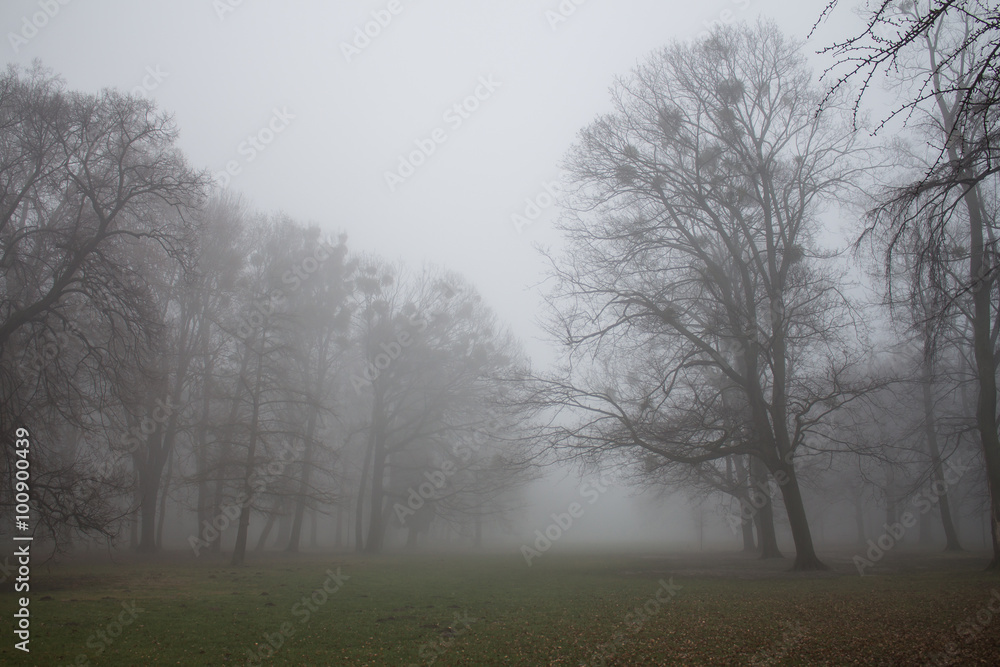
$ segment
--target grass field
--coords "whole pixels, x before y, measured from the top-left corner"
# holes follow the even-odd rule
[[[848,558],[827,558],[835,572],[809,575],[787,573],[788,561],[761,562],[727,554],[627,555],[548,553],[528,567],[520,556],[319,557],[273,558],[239,569],[201,561],[165,559],[36,567],[32,575],[30,655],[14,649],[10,633],[0,649],[0,664],[69,665],[548,665],[843,665],[1000,664],[1000,620],[988,608],[1000,609],[1000,577],[982,572],[983,555],[925,557],[900,554],[878,574],[859,577]],[[12,618],[15,601],[8,585],[1,598],[6,619]]]

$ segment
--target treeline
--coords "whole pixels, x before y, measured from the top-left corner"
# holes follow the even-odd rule
[[[0,79],[0,393],[0,430],[8,441],[18,427],[30,430],[31,509],[35,533],[65,550],[80,536],[124,540],[146,552],[163,547],[166,533],[198,554],[232,548],[234,563],[241,563],[248,548],[278,547],[292,552],[321,532],[341,546],[379,552],[391,527],[402,531],[409,546],[433,528],[471,544],[481,542],[484,528],[503,526],[527,473],[520,427],[527,416],[512,395],[529,366],[517,343],[463,277],[431,267],[416,269],[348,250],[345,239],[286,218],[254,212],[243,200],[215,188],[205,173],[191,169],[176,146],[176,127],[150,101],[111,90],[94,95],[70,91],[51,73],[37,65],[28,71],[11,67]],[[3,477],[14,479],[14,448],[4,446]],[[5,511],[14,509],[13,487],[6,484],[0,496]]]

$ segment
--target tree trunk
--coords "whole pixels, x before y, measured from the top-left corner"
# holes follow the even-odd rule
[[[286,513],[288,503],[286,498],[279,499],[279,506],[280,510],[277,521],[277,527],[278,531],[274,543],[275,548],[283,544],[288,544],[291,528],[293,518],[290,513]]]
[[[207,349],[207,345],[203,345],[202,354],[205,359],[205,364],[202,383],[202,402],[201,415],[195,430],[194,444],[196,457],[197,491],[196,532],[204,541],[203,526],[213,518],[210,491],[210,470],[211,466],[210,445],[208,437],[208,428],[211,417],[211,379],[214,366],[214,359]]]
[[[743,498],[738,493],[736,497],[741,507],[740,522],[742,535],[743,553],[750,554],[756,553],[757,547],[754,536],[754,529],[756,509],[748,502],[751,498]],[[727,473],[731,460],[735,469],[737,484],[742,480],[749,497],[753,494],[753,479],[743,461],[743,455],[727,457]]]
[[[757,525],[759,554],[760,559],[784,558],[777,543],[774,521],[772,501],[767,484],[767,473],[766,466],[756,457],[751,457],[751,478],[755,485],[760,485],[755,489],[751,487],[751,491],[763,496],[759,499],[757,504],[763,503],[758,510],[755,505],[754,521]],[[761,491],[765,488],[769,491]]]
[[[310,406],[304,441],[303,459],[301,463],[302,471],[289,541],[286,551],[291,552],[298,552],[301,540],[301,531],[309,493],[315,446],[314,437],[316,429],[319,411],[318,403],[325,381],[327,364],[327,350],[326,345],[322,345],[318,355],[317,364],[319,368],[311,396],[313,402]]]
[[[925,331],[922,389],[924,408],[924,422],[925,436],[931,460],[933,483],[944,489],[939,495],[939,508],[946,540],[945,551],[963,551],[952,517],[950,507],[950,501],[943,473],[942,462],[936,434],[937,425],[932,392],[933,375],[931,342],[927,332]],[[923,538],[923,529],[920,534]]]
[[[885,519],[886,525],[892,525],[896,523],[898,519],[897,496],[897,492],[895,478],[895,471],[894,464],[891,462],[886,465],[886,481],[884,490],[886,503],[885,512]],[[902,536],[899,541],[902,541]]]
[[[867,546],[864,510],[864,504],[859,496],[855,501],[855,523],[857,534],[857,544],[860,546]]]
[[[741,524],[741,528],[743,545],[742,553],[755,554],[757,550],[754,534],[754,525],[752,520],[748,521],[744,520]]]
[[[172,451],[168,456],[167,464],[162,483],[162,492],[160,493],[159,512],[156,534],[156,548],[161,551],[163,547],[162,536],[164,527],[167,501],[170,486],[172,479],[174,457]]]
[[[785,309],[783,300],[784,294],[780,289],[770,295],[772,364],[771,406],[768,416],[772,425],[773,445],[778,458],[777,467],[784,472],[785,478],[775,477],[781,489],[796,550],[793,570],[825,570],[829,568],[819,560],[815,552],[807,516],[793,464],[793,444],[788,432],[787,383],[787,363],[788,357],[785,324],[783,320]],[[783,287],[784,283],[777,265],[778,260],[773,243],[770,239],[767,256],[771,285]]]
[[[991,501],[990,520],[993,549],[993,557],[987,569],[1000,570],[1000,439],[996,413],[997,397],[996,364],[992,338],[993,325],[992,321],[991,288],[994,281],[985,248],[982,208],[977,189],[973,188],[967,192],[965,198],[970,218],[970,278],[973,282],[972,288],[974,317],[973,328],[974,356],[976,364],[978,387],[976,418],[986,465],[986,473]]]
[[[795,561],[791,570],[796,571],[814,571],[829,570],[828,566],[821,562],[815,552],[810,531],[806,512],[793,465],[782,462],[777,466],[787,478],[786,483],[780,485],[796,551]]]
[[[226,483],[226,473],[232,458],[231,454],[233,446],[233,434],[239,418],[239,410],[245,389],[243,380],[246,376],[251,356],[249,352],[242,357],[234,393],[227,418],[223,425],[221,436],[217,462],[215,466],[216,480],[211,510],[211,519],[221,515]],[[221,535],[211,542],[210,549],[216,553],[221,553]],[[204,523],[200,525],[202,539],[206,539]]]
[[[240,566],[244,563],[250,516],[252,509],[252,499],[253,489],[251,483],[251,479],[254,473],[259,424],[260,393],[263,363],[262,351],[258,356],[250,422],[249,440],[244,468],[243,489],[244,498],[239,517],[238,530],[231,563],[234,568]],[[248,355],[252,352],[252,348],[247,351]]]
[[[379,553],[382,549],[385,527],[383,507],[384,503],[384,478],[387,456],[382,438],[378,438],[372,462],[372,474],[370,498],[369,526],[365,551],[372,554]]]
[[[372,447],[372,457],[371,486],[369,506],[369,526],[365,548],[366,553],[379,553],[382,549],[385,527],[385,519],[383,510],[384,500],[384,478],[388,454],[385,441],[383,418],[383,402],[381,392],[376,389],[373,404],[371,427]]]
[[[336,549],[342,549],[344,542],[343,529],[345,521],[344,519],[345,509],[339,501],[336,507],[335,536],[335,540],[334,545]]]
[[[1000,570],[1000,435],[997,430],[997,399],[996,362],[993,343],[992,294],[996,278],[985,243],[986,225],[984,218],[986,209],[975,176],[967,165],[960,170],[958,182],[974,184],[964,189],[963,199],[969,218],[970,243],[969,252],[969,276],[973,309],[972,321],[974,358],[976,367],[977,385],[976,422],[986,465],[985,471],[990,497],[990,531],[992,540],[993,554],[987,570]],[[962,164],[964,155],[959,155],[958,143],[950,140],[956,129],[955,112],[949,108],[936,64],[935,46],[928,41],[934,79],[934,92],[947,142],[949,159],[954,164]]]
[[[157,503],[159,496],[159,489],[164,462],[160,458],[162,447],[157,441],[162,441],[163,435],[161,426],[157,428],[145,445],[145,451],[135,453],[134,458],[138,463],[140,488],[139,492],[140,504],[139,512],[140,520],[140,535],[138,549],[139,553],[152,553],[156,551],[156,525]]]
[[[302,472],[292,522],[289,540],[286,551],[292,553],[298,552],[300,546],[302,529],[309,492],[313,460],[313,450],[314,446],[313,439],[316,423],[316,409],[312,410],[307,428],[305,440],[305,449],[303,453]]]
[[[365,500],[367,489],[368,471],[370,466],[375,444],[375,437],[374,430],[375,426],[373,422],[370,426],[367,446],[363,463],[356,502],[355,513],[355,531],[356,551],[362,552],[365,547],[363,519],[364,521],[364,515]]]
[[[138,508],[130,513],[129,526],[129,534],[130,548],[134,550],[138,549],[139,540],[138,535]]]
[[[319,546],[318,541],[318,519],[319,511],[315,508],[310,511],[310,534],[309,547],[312,549],[318,549]]]
[[[255,552],[259,553],[263,551],[266,545],[267,540],[270,535],[279,513],[278,507],[276,505],[272,511],[268,513],[267,521],[258,540],[254,550]]]

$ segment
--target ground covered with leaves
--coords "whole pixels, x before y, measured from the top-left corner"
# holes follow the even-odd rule
[[[759,561],[729,554],[546,554],[528,566],[517,553],[505,555],[269,558],[238,569],[190,558],[38,565],[31,575],[31,654],[15,650],[11,633],[0,647],[0,663],[7,665],[574,665],[1000,665],[1000,576],[984,572],[985,555],[927,556],[899,553],[860,577],[848,556],[825,558],[834,571],[810,574],[788,573],[790,561]],[[0,598],[5,618],[12,619],[16,603],[9,579]]]

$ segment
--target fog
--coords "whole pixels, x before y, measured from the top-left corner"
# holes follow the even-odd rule
[[[179,131],[175,142],[193,168],[208,170],[215,185],[241,206],[318,226],[324,236],[345,234],[348,251],[360,256],[370,252],[408,267],[433,266],[460,276],[514,335],[535,371],[555,368],[563,353],[542,326],[549,316],[545,303],[548,253],[559,253],[566,242],[553,224],[564,212],[562,162],[580,130],[611,108],[609,87],[649,54],[673,40],[698,40],[713,28],[766,18],[792,38],[804,40],[800,51],[817,74],[834,61],[819,51],[837,37],[860,28],[860,17],[843,9],[818,22],[817,6],[743,0],[696,6],[660,2],[560,3],[511,2],[498,6],[454,1],[412,6],[406,2],[327,5],[322,3],[182,2],[160,7],[122,2],[59,5],[55,15],[32,22],[37,3],[11,1],[0,12],[4,25],[11,26],[6,61],[23,65],[39,60],[73,90],[92,93],[114,88],[148,101],[172,117]],[[610,489],[566,537],[566,543],[673,542],[726,545],[725,502],[662,489],[640,488],[628,477],[608,481]],[[586,481],[577,465],[536,466],[494,544],[526,539]],[[819,234],[829,248],[842,247],[856,227],[857,210],[826,206]],[[188,499],[180,492],[163,506],[182,525]],[[186,530],[167,524],[163,546],[182,547]],[[829,535],[852,540],[844,528],[856,520],[832,521]],[[863,103],[889,109],[879,87]],[[314,545],[339,542],[319,528]]]
[[[498,555],[532,567],[574,554],[624,554],[737,563],[785,562],[793,571],[871,573],[899,554],[972,553],[999,566],[1000,478],[997,419],[997,201],[995,154],[995,9],[955,17],[949,4],[721,0],[699,4],[650,0],[370,1],[182,0],[168,3],[9,0],[0,7],[6,68],[0,86],[0,415],[5,441],[2,535],[32,543],[35,557],[64,566],[106,556],[238,567],[271,559]]]

